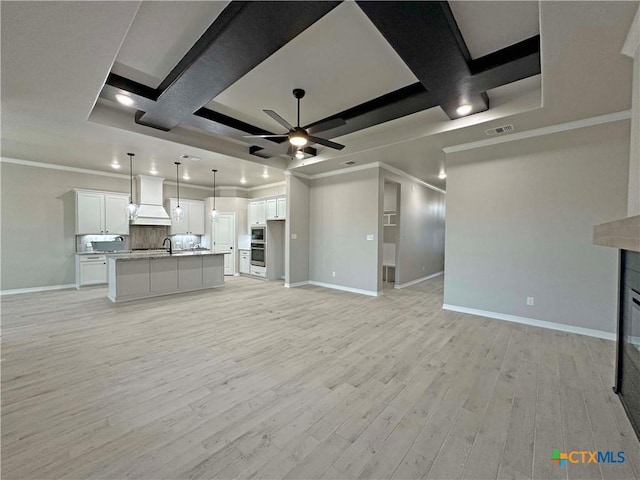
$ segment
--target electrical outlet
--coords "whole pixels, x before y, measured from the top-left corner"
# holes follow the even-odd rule
[[[291,233],[291,239],[293,240],[297,239],[297,234],[293,233],[292,235]]]
[[[332,272],[332,277],[334,277],[335,279],[336,275],[336,272],[334,272],[336,271]]]
[[[372,234],[367,234],[367,240],[369,241],[373,241],[374,239],[374,235]]]
[[[529,306],[533,306],[534,304],[534,297],[527,297],[526,302],[527,305]]]

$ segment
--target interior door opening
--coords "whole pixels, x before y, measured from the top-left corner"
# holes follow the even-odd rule
[[[383,234],[382,267],[383,289],[394,288],[397,281],[397,272],[396,263],[400,226],[400,185],[395,182],[385,180],[384,184],[383,219]]]

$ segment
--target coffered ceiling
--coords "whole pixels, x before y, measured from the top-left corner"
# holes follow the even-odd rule
[[[631,63],[619,52],[638,4],[634,2],[278,2],[97,2],[2,2],[2,155],[8,157],[109,171],[113,158],[125,163],[127,151],[137,151],[134,173],[144,173],[153,167],[161,175],[171,178],[173,163],[182,153],[202,159],[191,164],[190,183],[211,185],[210,168],[219,168],[218,183],[252,186],[280,181],[286,168],[310,174],[337,169],[349,158],[361,163],[383,160],[441,188],[446,184],[437,175],[444,165],[443,146],[485,138],[484,129],[510,122],[518,130],[630,108]],[[295,87],[307,90],[301,102],[301,125],[311,125],[340,117],[345,125],[316,133],[347,146],[340,151],[314,144],[315,154],[301,161],[289,158],[279,144],[269,140],[244,138],[251,133],[286,133],[263,109],[272,109],[294,125],[296,121]],[[477,113],[459,118],[454,109],[462,102],[472,103]],[[115,93],[123,93],[135,99],[131,107],[115,102]],[[592,66],[589,61],[600,62],[605,69]],[[582,103],[566,101],[582,97]]]

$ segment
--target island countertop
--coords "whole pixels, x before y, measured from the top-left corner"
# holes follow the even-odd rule
[[[180,251],[171,253],[164,251],[154,251],[150,252],[122,253],[115,253],[107,254],[108,258],[120,261],[127,260],[141,260],[161,258],[187,257],[200,256],[225,255],[222,253],[216,253],[209,251]]]

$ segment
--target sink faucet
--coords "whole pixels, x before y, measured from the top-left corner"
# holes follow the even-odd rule
[[[166,237],[163,242],[163,248],[168,240],[169,244],[169,246],[168,251],[171,256],[172,252],[172,242],[170,238],[168,237]]]

